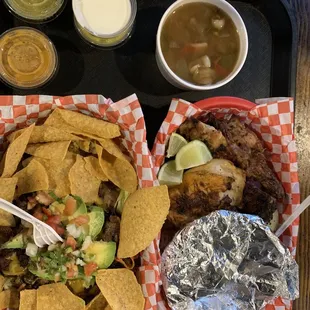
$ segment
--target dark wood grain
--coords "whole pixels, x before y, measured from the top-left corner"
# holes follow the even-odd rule
[[[301,189],[301,197],[303,201],[310,193],[310,103],[310,0],[284,0],[290,8],[292,13],[295,17],[297,22],[298,40],[298,53],[297,76],[296,103],[296,124],[295,131],[297,139],[299,162],[299,173]],[[299,235],[299,242],[297,250],[297,259],[300,269],[300,298],[294,304],[293,310],[310,310],[310,208],[301,215]]]

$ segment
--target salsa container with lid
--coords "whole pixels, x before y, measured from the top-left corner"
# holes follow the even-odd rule
[[[86,40],[89,43],[101,47],[105,47],[109,48],[113,47],[117,47],[121,45],[130,38],[133,29],[137,11],[137,0],[128,0],[130,5],[130,15],[128,20],[126,24],[122,28],[115,32],[111,33],[101,33],[97,31],[91,26],[83,12],[83,0],[73,0],[72,3],[73,7],[75,27],[82,38]],[[117,19],[117,15],[113,18]]]
[[[23,89],[30,89],[37,88],[45,84],[52,79],[56,72],[58,67],[58,58],[56,50],[53,44],[47,36],[38,30],[28,27],[17,27],[4,32],[0,37],[0,79],[10,86]]]
[[[11,13],[19,18],[28,22],[37,23],[42,23],[50,21],[57,17],[63,10],[66,4],[67,0],[30,0],[32,1],[26,0],[4,0],[4,2],[8,8]]]

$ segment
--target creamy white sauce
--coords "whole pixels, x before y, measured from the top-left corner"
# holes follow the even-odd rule
[[[82,12],[87,22],[93,31],[99,34],[109,35],[119,31],[127,24],[130,18],[131,12],[131,5],[130,0],[82,0]]]

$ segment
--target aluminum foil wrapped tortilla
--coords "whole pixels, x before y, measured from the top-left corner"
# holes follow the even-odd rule
[[[259,309],[274,298],[279,296],[292,300],[298,298],[299,290],[298,266],[288,249],[287,250],[259,217],[226,211],[218,211],[192,222],[177,234],[165,250],[162,259],[162,270],[163,284],[169,305],[174,310],[244,310]]]

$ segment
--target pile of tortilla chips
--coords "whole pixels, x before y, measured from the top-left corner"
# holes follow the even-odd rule
[[[47,119],[44,124],[39,126],[33,125],[15,132],[7,137],[9,144],[0,164],[0,197],[10,202],[22,195],[42,190],[54,192],[56,196],[61,197],[71,194],[81,197],[88,204],[102,204],[102,199],[98,194],[101,182],[111,181],[119,188],[131,194],[125,203],[122,214],[119,246],[117,255],[119,259],[135,256],[147,247],[158,234],[167,216],[170,204],[167,187],[162,186],[137,190],[137,177],[135,169],[113,139],[121,135],[118,125],[113,124],[78,113],[62,109],[55,109]],[[144,298],[133,272],[126,269],[98,270],[96,281],[101,293],[86,306],[83,300],[71,293],[65,284],[59,283],[45,285],[36,290],[23,290],[20,294],[15,290],[3,290],[3,282],[0,278],[0,309],[7,308],[25,310],[43,310],[47,309],[62,310],[73,310],[86,309],[90,310],[127,309],[144,309]],[[10,214],[0,210],[0,226],[15,226],[15,218]]]

